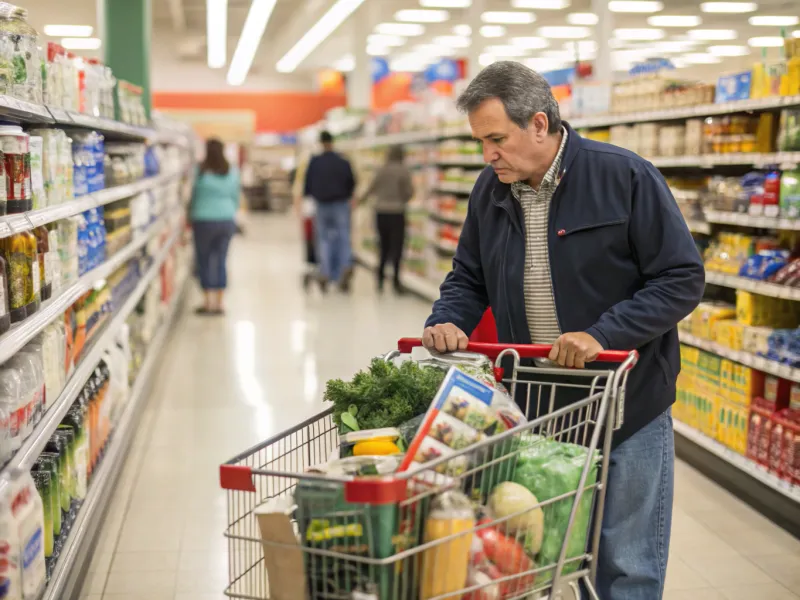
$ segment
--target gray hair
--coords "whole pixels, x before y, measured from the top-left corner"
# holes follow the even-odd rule
[[[522,129],[527,129],[531,119],[537,112],[543,112],[548,118],[548,133],[557,133],[562,127],[558,104],[553,95],[549,84],[540,74],[520,63],[511,61],[501,61],[492,64],[481,71],[458,98],[457,106],[460,111],[468,113],[474,110],[487,99],[497,98],[502,102],[508,117]]]

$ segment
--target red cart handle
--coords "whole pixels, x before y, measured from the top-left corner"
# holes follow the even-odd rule
[[[505,350],[515,350],[521,358],[547,358],[553,346],[544,344],[515,344],[483,343],[469,342],[465,351],[483,354],[494,360]],[[629,368],[633,368],[638,360],[638,354],[637,350],[629,351],[608,350],[600,352],[595,360],[599,362],[622,363],[633,354],[634,359]],[[412,348],[422,346],[422,340],[418,338],[403,338],[398,341],[398,350],[403,353],[410,353]]]

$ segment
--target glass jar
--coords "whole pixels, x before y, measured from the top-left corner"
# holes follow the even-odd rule
[[[36,237],[29,230],[18,235],[25,237],[25,255],[28,266],[28,276],[26,280],[26,296],[28,300],[26,307],[26,311],[27,317],[36,312],[40,309],[41,299],[41,277],[40,272]]]
[[[41,297],[41,301],[46,301],[51,297],[52,291],[52,276],[50,272],[49,249],[49,235],[45,226],[39,226],[33,230],[34,235],[37,243],[37,258],[39,266]]]
[[[37,104],[42,104],[41,58],[39,52],[39,37],[37,31],[26,20],[28,12],[24,9],[6,2],[0,2],[0,92]]]
[[[12,323],[24,320],[27,315],[26,307],[29,302],[28,287],[27,283],[30,278],[30,265],[27,259],[27,237],[22,233],[0,239],[0,249],[4,258],[7,285],[10,319]]]

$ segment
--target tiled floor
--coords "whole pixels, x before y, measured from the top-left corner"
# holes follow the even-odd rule
[[[353,295],[306,296],[300,288],[301,250],[295,224],[287,217],[251,216],[245,237],[235,239],[231,257],[231,288],[226,319],[198,318],[187,310],[166,349],[160,374],[101,534],[82,596],[94,600],[221,600],[227,582],[226,499],[218,484],[218,465],[247,447],[320,411],[321,386],[332,377],[351,375],[373,356],[389,349],[398,337],[418,333],[429,306],[415,298],[377,297],[365,272],[358,275]],[[800,543],[686,465],[678,462],[673,537],[665,594],[667,600],[800,600]]]

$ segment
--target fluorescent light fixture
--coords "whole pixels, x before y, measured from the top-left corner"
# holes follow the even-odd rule
[[[93,27],[88,25],[60,25],[55,24],[51,25],[44,25],[44,31],[45,35],[53,37],[90,37],[93,32]]]
[[[355,58],[351,55],[345,55],[333,63],[333,69],[334,69],[340,72],[352,72],[355,68]]]
[[[482,14],[481,18],[484,23],[497,24],[530,24],[536,21],[534,13],[513,11],[489,11]]]
[[[371,34],[367,36],[367,44],[370,45],[390,47],[396,47],[403,46],[406,42],[406,38],[401,36],[382,34]]]
[[[754,26],[774,26],[776,27],[791,26],[797,25],[800,21],[800,17],[796,16],[776,16],[760,15],[758,16],[753,16],[748,19],[749,23]]]
[[[421,44],[415,46],[412,51],[412,54],[417,54],[428,57],[438,57],[453,56],[455,53],[455,49],[451,47],[440,46],[435,44]]]
[[[487,38],[496,38],[504,36],[506,33],[506,28],[500,25],[485,25],[480,28],[480,36]]]
[[[784,38],[780,36],[759,36],[748,39],[748,45],[752,47],[756,47],[760,48],[765,47],[783,47],[784,43]]]
[[[664,31],[660,29],[644,28],[620,28],[614,30],[613,35],[618,39],[626,41],[650,41],[663,39],[665,35]]]
[[[365,0],[337,0],[331,7],[301,38],[277,63],[276,68],[279,72],[293,72],[299,64],[348,18]],[[251,13],[259,0],[253,0],[250,12]],[[274,6],[276,0],[265,0]],[[244,29],[248,27],[246,21]],[[234,62],[236,57],[234,54]]]
[[[537,32],[540,36],[551,39],[578,39],[590,37],[591,33],[590,29],[588,27],[578,26],[546,26],[538,28]]]
[[[382,23],[377,25],[375,31],[380,34],[410,37],[423,35],[425,31],[425,27],[423,25],[414,23]]]
[[[683,61],[689,64],[715,64],[721,62],[722,59],[718,56],[706,53],[687,53],[680,57]]]
[[[541,37],[529,36],[527,37],[512,37],[510,41],[512,45],[521,48],[531,50],[545,48],[549,46],[549,42],[545,39]]]
[[[227,61],[227,24],[228,0],[206,0],[207,52],[207,63],[209,67],[215,69],[224,67]]]
[[[729,29],[696,29],[687,32],[689,39],[701,41],[722,41],[733,40],[737,38],[737,31]]]
[[[608,7],[611,12],[622,13],[653,13],[661,11],[664,7],[663,3],[658,1],[636,0],[612,0],[608,2]]]
[[[438,23],[447,21],[449,18],[449,13],[445,10],[408,9],[398,11],[395,15],[396,21],[415,23]]]
[[[523,48],[511,45],[496,45],[494,46],[488,46],[485,48],[485,52],[497,57],[508,58],[521,57],[526,55],[527,51]]]
[[[567,15],[566,21],[571,25],[589,26],[598,24],[599,19],[598,15],[593,13],[571,13]]]
[[[556,59],[540,57],[528,58],[523,62],[526,66],[538,72],[546,72],[560,69],[565,67],[565,63]]]
[[[738,14],[754,12],[758,9],[758,4],[750,2],[705,2],[700,4],[700,11],[707,13],[734,13]]]
[[[674,15],[656,15],[647,18],[648,25],[659,27],[695,27],[701,24],[702,20],[699,16],[689,15],[682,16]]]
[[[265,29],[275,6],[277,0],[253,0],[247,15],[236,49],[232,58],[227,77],[228,85],[241,85],[245,80],[261,41]],[[297,62],[298,64],[305,56],[304,54]],[[293,71],[297,64],[287,71]]]
[[[96,50],[100,48],[102,44],[101,40],[98,38],[93,38],[64,38],[61,40],[61,44],[65,49],[74,50]]]
[[[471,42],[471,38],[466,36],[451,35],[449,36],[438,36],[433,39],[433,43],[443,46],[454,48],[466,48],[470,46]]]
[[[374,45],[368,45],[366,49],[367,54],[371,56],[385,56],[391,53],[391,49],[386,46],[381,46],[376,44]]]
[[[736,45],[716,45],[712,46],[709,46],[707,50],[711,54],[715,56],[726,57],[732,57],[745,56],[749,54],[751,49],[746,46]]]
[[[472,35],[472,29],[470,25],[463,24],[454,26],[452,31],[455,35],[462,36],[466,37]]]
[[[497,61],[497,57],[487,53],[482,53],[479,58],[480,65],[485,67],[490,65]]]
[[[689,50],[699,43],[695,41],[677,40],[670,40],[666,41],[659,41],[649,45],[654,50],[660,53],[682,53]]]
[[[513,8],[524,9],[551,10],[560,10],[570,6],[570,0],[511,0],[511,4]]]
[[[420,0],[420,5],[424,8],[467,8],[471,6],[473,0]]]

